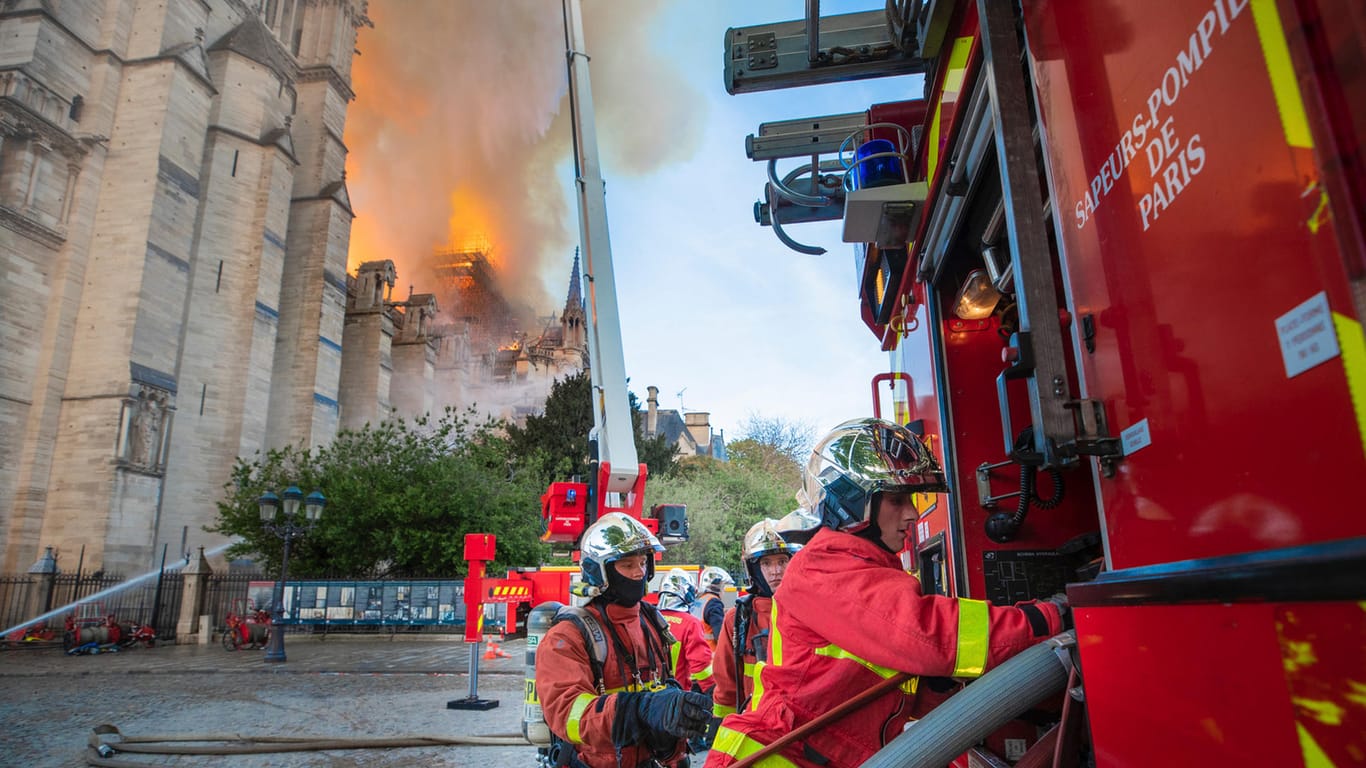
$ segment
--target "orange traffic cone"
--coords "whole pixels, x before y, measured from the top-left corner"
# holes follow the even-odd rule
[[[511,658],[510,654],[500,648],[497,640],[488,640],[488,647],[483,656],[484,659]]]

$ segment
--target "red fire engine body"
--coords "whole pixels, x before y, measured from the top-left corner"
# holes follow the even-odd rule
[[[1099,766],[1208,765],[1345,766],[1366,760],[1366,514],[1355,490],[1366,475],[1366,153],[1366,10],[1358,0],[1198,0],[1156,3],[981,0],[889,3],[890,45],[826,44],[858,28],[849,16],[807,20],[784,37],[784,24],[727,30],[727,88],[732,92],[922,71],[925,89],[862,113],[766,123],[748,145],[753,160],[798,158],[813,165],[785,176],[775,170],[756,216],[796,248],[782,225],[843,217],[845,241],[862,243],[862,317],[892,362],[873,387],[891,393],[887,416],[921,430],[944,463],[952,493],[927,498],[908,551],[927,591],[1008,603],[1067,590],[1075,618],[1086,727],[1063,766],[1089,754]],[[1019,758],[1015,730],[986,741],[999,757]],[[882,157],[861,162],[850,148],[885,138]],[[832,167],[851,180],[841,188],[815,182]]]

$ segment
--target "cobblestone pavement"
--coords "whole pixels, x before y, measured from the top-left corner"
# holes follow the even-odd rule
[[[481,661],[478,696],[499,701],[501,706],[487,711],[453,711],[445,705],[468,696],[468,647],[457,638],[432,640],[287,637],[285,664],[265,663],[260,651],[229,652],[216,645],[179,645],[87,656],[67,656],[57,649],[0,649],[0,723],[0,766],[86,766],[86,739],[95,725],[114,724],[127,736],[233,733],[250,736],[390,737],[428,735],[445,737],[521,733],[525,641],[510,641],[502,646],[512,657]],[[534,747],[461,747],[351,750],[240,756],[182,756],[120,755],[115,759],[144,765],[249,767],[262,766],[403,766],[529,768],[535,764]]]

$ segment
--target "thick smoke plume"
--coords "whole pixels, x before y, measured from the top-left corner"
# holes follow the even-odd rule
[[[562,281],[579,235],[570,192],[555,171],[571,159],[562,9],[559,0],[370,0],[369,13],[375,27],[362,29],[352,74],[356,98],[347,115],[348,183],[356,216],[351,232],[350,269],[369,259],[393,259],[402,285],[423,292],[436,288],[430,269],[435,249],[487,244],[507,299],[543,312],[559,310],[563,298],[543,295],[542,270]],[[602,157],[607,174],[642,174],[695,152],[704,118],[700,96],[656,49],[661,31],[650,28],[664,3],[654,0],[586,0],[584,12]]]

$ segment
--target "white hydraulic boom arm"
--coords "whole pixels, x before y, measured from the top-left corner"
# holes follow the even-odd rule
[[[594,396],[593,411],[599,463],[606,471],[600,473],[598,493],[600,510],[607,493],[625,494],[642,491],[637,482],[641,472],[634,441],[634,430],[629,407],[622,342],[605,202],[605,185],[600,168],[588,62],[585,51],[580,0],[563,0],[569,79],[569,102],[574,139],[577,196],[587,285],[589,362]]]

